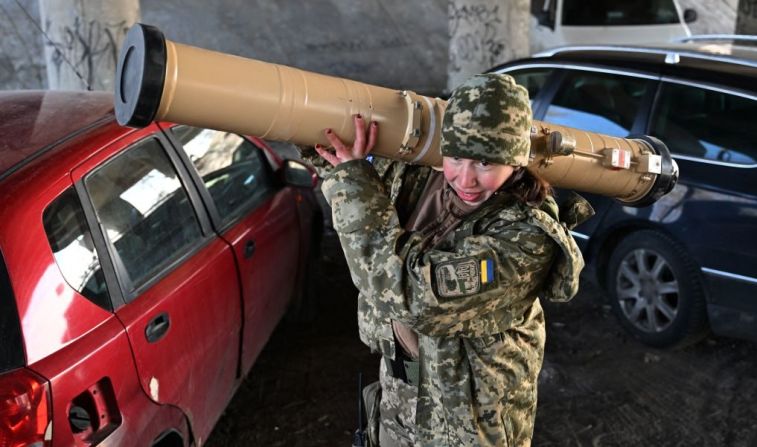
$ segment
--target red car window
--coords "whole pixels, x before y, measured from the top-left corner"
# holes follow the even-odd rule
[[[82,295],[104,308],[111,309],[109,297],[104,275],[101,268],[99,258],[94,246],[91,233],[87,224],[82,207],[74,190],[71,187],[46,208],[43,214],[43,224],[57,264],[68,284]]]
[[[267,164],[258,148],[249,141],[236,134],[207,129],[202,129],[185,126],[171,128],[172,133],[179,139],[186,154],[198,172],[210,194],[221,221],[224,225],[261,202],[274,190],[271,175]]]
[[[202,238],[201,226],[177,173],[157,139],[149,138],[85,177],[85,185],[112,249],[111,253],[120,273],[119,277],[126,292],[133,292],[194,247]]]

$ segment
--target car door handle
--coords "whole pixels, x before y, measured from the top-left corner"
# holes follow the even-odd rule
[[[256,249],[256,245],[254,240],[250,240],[246,242],[244,249],[244,257],[246,258],[250,258],[254,253]]]
[[[170,319],[167,313],[164,312],[152,319],[145,328],[145,334],[146,338],[149,343],[154,343],[163,338],[168,331],[170,326]]]

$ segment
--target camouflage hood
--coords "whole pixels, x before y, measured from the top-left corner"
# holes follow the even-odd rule
[[[534,225],[546,232],[557,244],[560,250],[552,265],[549,275],[539,296],[555,302],[565,302],[573,298],[578,290],[580,273],[584,266],[584,261],[581,253],[571,234],[570,230],[593,215],[594,211],[589,203],[585,199],[575,194],[563,204],[558,215],[558,208],[553,198],[549,196],[540,208],[530,208],[528,220]]]

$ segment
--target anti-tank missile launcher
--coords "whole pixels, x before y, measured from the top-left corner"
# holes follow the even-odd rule
[[[119,56],[115,86],[115,109],[119,124],[142,128],[155,119],[240,133],[303,145],[328,144],[323,134],[324,128],[331,128],[347,141],[354,138],[352,116],[359,113],[367,120],[380,122],[377,146],[373,150],[374,154],[414,163],[440,166],[442,158],[439,149],[441,124],[446,102],[409,91],[400,91],[198,48],[170,41],[155,27],[137,23],[128,33]],[[532,144],[529,168],[557,187],[610,196],[629,206],[645,206],[654,202],[672,189],[678,179],[678,169],[666,146],[654,137],[618,138],[534,120],[531,135]]]

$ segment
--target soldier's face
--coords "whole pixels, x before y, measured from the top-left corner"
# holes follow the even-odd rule
[[[443,170],[445,178],[459,197],[466,203],[470,205],[477,205],[482,203],[501,187],[512,174],[514,170],[513,166],[488,163],[484,161],[453,157],[443,157]]]

